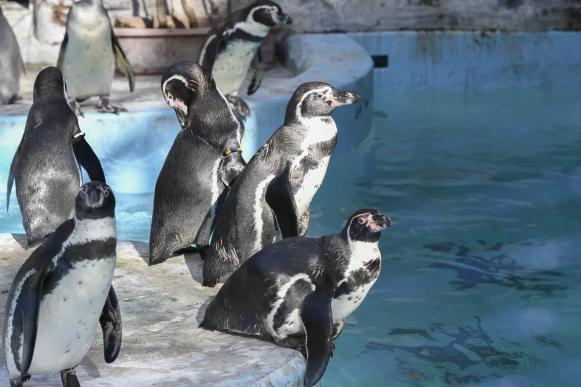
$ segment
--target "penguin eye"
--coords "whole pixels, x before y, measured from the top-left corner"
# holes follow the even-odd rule
[[[319,93],[319,94],[316,95],[316,98],[320,98],[319,99],[323,97],[323,95]]]
[[[359,219],[358,217],[358,222],[359,224],[363,224],[365,223],[365,219],[361,217]]]
[[[110,193],[111,192],[107,189],[106,188],[103,192],[104,197],[108,197]]]

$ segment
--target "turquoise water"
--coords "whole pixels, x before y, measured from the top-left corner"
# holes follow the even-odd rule
[[[449,385],[518,387],[531,386],[580,386],[581,374],[581,291],[577,288],[581,282],[581,93],[539,90],[509,90],[486,93],[442,92],[403,94],[386,93],[376,97],[376,114],[373,134],[353,151],[334,154],[326,180],[312,205],[311,236],[337,232],[349,214],[360,207],[377,207],[390,215],[395,224],[382,235],[381,248],[384,260],[380,278],[360,308],[348,320],[321,385],[326,386],[442,386]],[[117,195],[118,238],[147,241],[151,215],[152,195]],[[10,213],[0,212],[0,232],[22,232],[16,201],[12,201]],[[359,130],[340,127],[340,131]]]

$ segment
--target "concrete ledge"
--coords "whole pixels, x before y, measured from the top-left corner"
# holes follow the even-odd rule
[[[253,112],[246,123],[246,132],[243,143],[244,157],[249,159],[283,122],[287,102],[297,86],[306,81],[326,81],[338,88],[345,88],[357,91],[365,98],[365,102],[340,109],[335,115],[339,130],[339,149],[351,148],[366,137],[371,129],[373,92],[372,63],[366,51],[347,35],[293,35],[288,41],[286,47],[289,68],[282,68],[267,72],[261,88],[255,95],[247,98]],[[129,110],[119,116],[94,112],[95,98],[81,105],[86,115],[78,118],[81,129],[86,132],[86,138],[101,160],[108,182],[116,193],[153,193],[158,174],[180,128],[174,113],[164,102],[160,90],[160,77],[154,76],[138,77],[135,93],[129,94],[126,78],[117,78],[113,84],[112,102],[121,104]],[[32,91],[35,74],[30,74],[21,84],[22,101],[13,106],[0,106],[0,193],[5,192],[7,176],[12,158],[21,139],[32,98]],[[0,195],[0,202],[4,209],[4,195]]]
[[[99,329],[89,353],[78,368],[78,375],[82,386],[185,386],[302,385],[305,365],[303,357],[299,352],[282,348],[270,343],[254,339],[203,330],[198,327],[210,297],[215,295],[219,288],[209,289],[200,285],[202,263],[198,256],[177,256],[158,266],[148,267],[143,260],[148,248],[146,244],[139,242],[119,242],[117,249],[117,266],[113,282],[119,299],[123,326],[123,342],[119,358],[113,364],[105,364],[103,357],[102,335]],[[31,251],[23,248],[24,239],[23,235],[0,234],[0,304],[5,305],[8,292],[14,275]],[[30,385],[61,386],[60,374],[45,376],[36,376],[31,379]],[[0,384],[8,385],[3,348],[0,354]],[[1,308],[0,325],[4,324],[5,310]]]

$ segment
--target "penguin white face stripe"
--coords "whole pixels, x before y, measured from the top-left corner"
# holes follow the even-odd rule
[[[263,24],[259,23],[254,20],[254,13],[261,9],[270,9],[275,7],[267,6],[260,6],[252,9],[249,13],[246,20],[241,22],[235,23],[232,28],[224,31],[225,38],[237,30],[241,30],[251,35],[259,37],[264,37],[269,33],[270,27]]]
[[[304,118],[301,113],[302,105],[304,101],[308,96],[312,94],[319,93],[326,95],[331,89],[330,87],[323,87],[325,88],[314,89],[307,92],[303,94],[297,105],[295,112],[296,117],[297,117],[300,122],[303,122]]]
[[[285,337],[280,337],[278,332],[274,328],[274,319],[277,312],[284,301],[287,293],[294,284],[298,281],[304,281],[311,284],[312,290],[316,289],[307,273],[300,273],[290,277],[286,283],[282,284],[278,290],[276,295],[276,299],[271,306],[272,308],[266,318],[266,324],[271,333],[274,337],[278,337],[282,339]]]

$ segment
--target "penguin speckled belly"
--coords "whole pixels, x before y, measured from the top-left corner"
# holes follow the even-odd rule
[[[75,200],[75,217],[65,222],[39,246],[25,262],[16,275],[8,298],[4,337],[4,350],[11,386],[20,386],[33,375],[60,372],[64,387],[80,385],[75,373],[75,368],[88,352],[93,341],[97,320],[109,332],[105,337],[105,357],[108,362],[114,361],[119,353],[121,338],[120,314],[115,298],[112,312],[103,316],[102,309],[107,307],[116,260],[115,201],[112,191],[105,183],[91,182],[82,186]]]
[[[111,22],[101,0],[81,0],[73,5],[69,12],[66,28],[66,33],[62,43],[57,66],[62,70],[67,86],[67,92],[77,113],[81,113],[77,102],[96,96],[100,98],[98,108],[99,112],[111,112],[116,113],[124,109],[109,104],[109,96],[114,75],[116,58],[123,71],[128,75],[130,91],[134,90],[134,78],[132,69],[112,29]]]
[[[226,198],[218,216],[210,248],[204,252],[204,286],[214,286],[224,274],[234,270],[249,257],[274,240],[279,229],[284,238],[305,234],[308,226],[309,206],[324,178],[330,157],[336,146],[337,129],[331,114],[337,107],[353,103],[360,98],[356,93],[335,90],[331,85],[320,82],[311,82],[298,86],[287,107],[285,122],[257,152],[240,175]]]
[[[14,103],[18,100],[19,82],[23,64],[21,55],[17,40],[11,27],[4,16],[1,7],[0,10],[0,88],[0,104],[9,104]]]
[[[21,211],[29,246],[35,245],[73,215],[74,207],[74,199],[82,182],[80,166],[86,169],[91,179],[105,182],[105,177],[98,158],[84,138],[78,124],[77,118],[67,103],[62,73],[56,67],[48,67],[39,73],[34,85],[33,102],[29,112],[23,136],[12,161],[7,186],[7,209],[13,182],[16,181],[16,193]]]
[[[243,117],[250,114],[249,107],[237,94],[248,72],[255,57],[257,57],[260,45],[272,27],[283,24],[290,24],[292,21],[290,17],[284,13],[279,5],[271,1],[256,1],[247,7],[232,13],[219,29],[210,31],[201,50],[198,63],[207,69],[211,71],[219,89],[226,94],[227,98],[235,107],[237,114]],[[247,92],[250,96],[259,88],[262,78],[262,73],[258,66],[254,66],[254,75]]]
[[[162,77],[162,91],[167,104],[174,109],[182,128],[178,134],[164,164],[156,183],[150,241],[149,265],[162,262],[178,250],[186,249],[194,243],[200,248],[208,245],[215,218],[226,190],[245,166],[240,147],[244,128],[241,122],[237,119],[225,98],[217,88],[209,72],[198,65],[190,62],[184,62],[171,67]]]
[[[296,349],[303,353],[307,359],[304,385],[310,386],[318,382],[323,375],[333,351],[333,341],[341,332],[345,319],[359,306],[379,276],[381,265],[381,256],[378,246],[381,231],[391,225],[391,221],[375,209],[361,209],[350,216],[345,227],[339,234],[314,238],[296,237],[279,241],[266,247],[243,263],[226,281],[207,308],[201,327],[231,333],[248,335],[272,341],[281,346]]]

